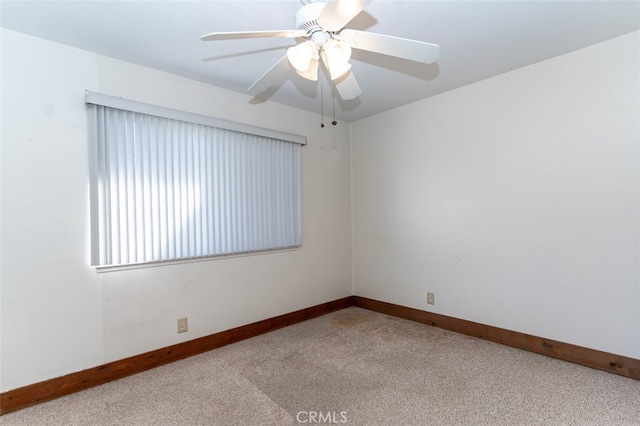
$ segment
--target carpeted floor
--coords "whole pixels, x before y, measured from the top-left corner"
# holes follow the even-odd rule
[[[424,325],[357,308],[350,308],[76,394],[0,417],[0,425],[282,425],[309,424],[384,425],[640,425],[640,381],[622,377]]]

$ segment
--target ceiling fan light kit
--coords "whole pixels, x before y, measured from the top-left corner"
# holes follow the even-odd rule
[[[348,44],[330,38],[323,46],[321,50],[321,57],[329,72],[331,80],[335,80],[342,76],[352,68],[348,61],[351,59],[351,48]]]
[[[299,72],[304,72],[308,70],[309,66],[313,59],[318,59],[317,50],[313,42],[307,41],[308,42],[301,43],[289,48],[287,51],[287,57],[291,65]]]
[[[249,94],[258,95],[272,86],[292,66],[300,77],[313,81],[318,81],[319,62],[322,62],[339,96],[344,100],[356,99],[362,92],[351,69],[350,61],[352,48],[429,64],[438,60],[440,47],[436,44],[343,28],[373,0],[299,0],[303,5],[296,13],[295,30],[283,30],[240,32],[215,32],[200,37],[204,41],[273,37],[307,39],[289,48],[285,56],[260,77],[249,89]]]
[[[296,70],[296,73],[307,80],[316,81],[318,80],[318,76],[319,62],[318,58],[314,58],[316,59],[312,59],[307,70],[304,71]]]

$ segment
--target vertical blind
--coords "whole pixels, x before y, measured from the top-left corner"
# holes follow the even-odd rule
[[[300,167],[300,144],[280,139],[96,104],[88,102],[91,143],[92,264],[98,266],[121,265],[253,252],[301,246]]]

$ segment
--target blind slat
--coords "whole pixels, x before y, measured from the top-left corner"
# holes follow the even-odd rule
[[[305,145],[307,142],[306,136],[292,134],[275,130],[258,127],[223,119],[205,116],[144,103],[118,97],[110,96],[86,90],[85,93],[85,103],[90,104],[108,107],[110,108],[129,111],[166,119],[200,124],[206,126],[219,129],[225,129],[237,133],[242,133],[252,135],[257,135],[264,138],[275,139],[298,144]]]
[[[295,247],[301,244],[299,144],[225,129],[117,109],[107,106],[88,104],[92,141],[91,153],[92,264],[99,266],[119,265],[241,253]]]

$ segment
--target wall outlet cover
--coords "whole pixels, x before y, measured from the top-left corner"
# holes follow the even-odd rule
[[[177,332],[180,333],[187,332],[188,328],[188,321],[187,317],[183,317],[185,318],[179,318],[177,321]]]

